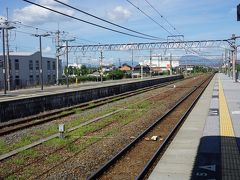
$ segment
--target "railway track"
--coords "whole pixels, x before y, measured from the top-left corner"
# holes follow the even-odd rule
[[[69,107],[64,108],[54,111],[49,112],[39,115],[29,117],[11,121],[4,123],[0,124],[0,136],[2,136],[8,134],[27,128],[41,124],[48,122],[65,117],[71,115],[75,113],[76,109],[81,110],[85,110],[90,109],[109,103],[116,101],[133,96],[149,91],[163,87],[183,80],[185,79],[180,79],[182,80],[179,80],[168,82],[153,86],[144,88],[137,90],[124,93],[117,95],[107,97],[92,101]]]
[[[174,107],[173,107],[157,120],[136,138],[129,144],[124,148],[105,164],[101,167],[88,178],[89,180],[96,179],[111,179],[114,177],[118,179],[143,179],[149,171],[152,166],[159,157],[159,155],[163,153],[170,142],[189,113],[211,80],[214,75],[211,75],[196,87],[184,97],[178,101]],[[156,141],[150,139],[154,136],[158,137]]]

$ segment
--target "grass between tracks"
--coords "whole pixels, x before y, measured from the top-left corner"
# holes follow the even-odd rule
[[[63,139],[55,138],[42,144],[40,149],[36,148],[24,151],[10,159],[4,166],[0,166],[0,172],[6,168],[11,169],[13,165],[18,166],[24,166],[25,163],[33,160],[29,160],[31,159],[42,158],[45,149],[47,151],[51,150],[53,151],[65,147],[60,151],[64,151],[68,154],[74,154],[78,153],[87,147],[105,137],[109,137],[114,135],[121,131],[121,127],[124,126],[142,116],[150,107],[150,102],[146,101],[139,104],[127,106],[130,109],[121,111],[111,116],[107,117],[102,120],[87,126],[84,126],[74,131],[67,134],[66,138]],[[58,154],[53,153],[45,157],[45,162],[49,165],[54,165],[60,161],[64,160],[64,154],[62,157]],[[33,175],[39,171],[40,166],[35,166],[30,168],[25,168],[18,177],[25,179],[31,174]],[[116,127],[108,129],[102,132],[101,136],[93,134],[96,132],[101,131],[107,126],[111,125],[113,123],[119,123]],[[84,140],[82,140],[84,135],[91,135],[91,137]],[[9,176],[10,179],[16,176],[12,175],[13,176]],[[90,115],[91,119],[94,115]],[[143,111],[139,111],[140,108]]]
[[[22,147],[42,138],[47,137],[58,132],[58,122],[54,123],[53,121],[49,126],[39,129],[36,130],[32,133],[23,137],[16,143],[12,144],[8,144],[2,140],[0,140],[0,154],[3,154],[15,149]],[[85,115],[82,115],[84,112],[79,109],[77,109],[75,110],[75,114],[77,117],[77,118],[67,122],[65,122],[66,129],[76,126],[82,123],[98,117],[108,113],[112,112],[116,110],[116,108],[110,108],[98,112]]]

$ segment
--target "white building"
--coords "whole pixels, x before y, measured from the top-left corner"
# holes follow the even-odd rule
[[[161,68],[162,71],[167,70],[170,68],[170,63],[172,66],[172,68],[178,67],[179,65],[179,61],[175,59],[172,58],[172,60],[170,60],[170,57],[167,57],[161,58],[161,56],[153,56],[151,61],[149,60],[145,60],[143,61],[143,65],[147,65],[153,68]]]
[[[11,89],[19,88],[38,85],[40,84],[40,52],[31,53],[11,52],[10,53],[10,75]],[[54,84],[56,81],[56,59],[54,58],[42,57],[43,67],[43,84]],[[3,89],[4,85],[3,69],[4,62],[3,64],[3,57],[1,53],[0,58],[0,89]],[[62,72],[62,64],[60,60],[59,65],[59,78],[61,78]]]

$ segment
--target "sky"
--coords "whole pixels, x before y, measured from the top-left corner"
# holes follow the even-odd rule
[[[92,14],[120,25],[140,32],[165,39],[171,34],[183,34],[185,40],[229,39],[232,34],[240,35],[240,23],[236,19],[236,7],[240,2],[237,0],[173,0],[146,0],[165,17],[163,18],[148,5],[145,0],[129,0],[146,13],[159,24],[156,24],[125,0],[59,0]],[[53,13],[20,0],[0,0],[0,17],[6,20],[8,8],[8,20],[13,21],[16,28],[12,30],[9,37],[10,43],[10,51],[33,52],[39,50],[39,39],[31,35],[37,33],[54,32],[59,29],[62,33],[62,39],[77,38],[74,42],[69,43],[73,45],[82,44],[97,44],[147,42],[152,42],[152,40],[142,39],[119,34],[92,26],[64,16]],[[52,0],[30,0],[73,16],[92,22],[108,27],[123,31],[123,30],[112,26],[57,3]],[[83,54],[80,52],[75,52],[70,55],[70,62],[85,63],[91,61],[90,63],[98,63],[99,56],[98,52]],[[131,51],[123,52],[104,52],[105,61],[109,63],[115,63],[131,59]],[[42,39],[43,55],[53,57],[55,56],[55,38],[52,36]],[[134,51],[134,58],[137,62],[144,56],[150,53],[146,51]],[[162,54],[161,50],[155,50],[154,54]],[[173,50],[172,54],[180,54]],[[166,19],[172,25],[170,26],[165,20]],[[2,50],[2,42],[0,47]],[[173,27],[177,28],[174,31]]]

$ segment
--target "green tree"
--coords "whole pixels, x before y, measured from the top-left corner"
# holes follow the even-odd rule
[[[108,75],[110,79],[122,79],[124,76],[124,72],[119,70],[114,70],[108,73],[110,74]]]

